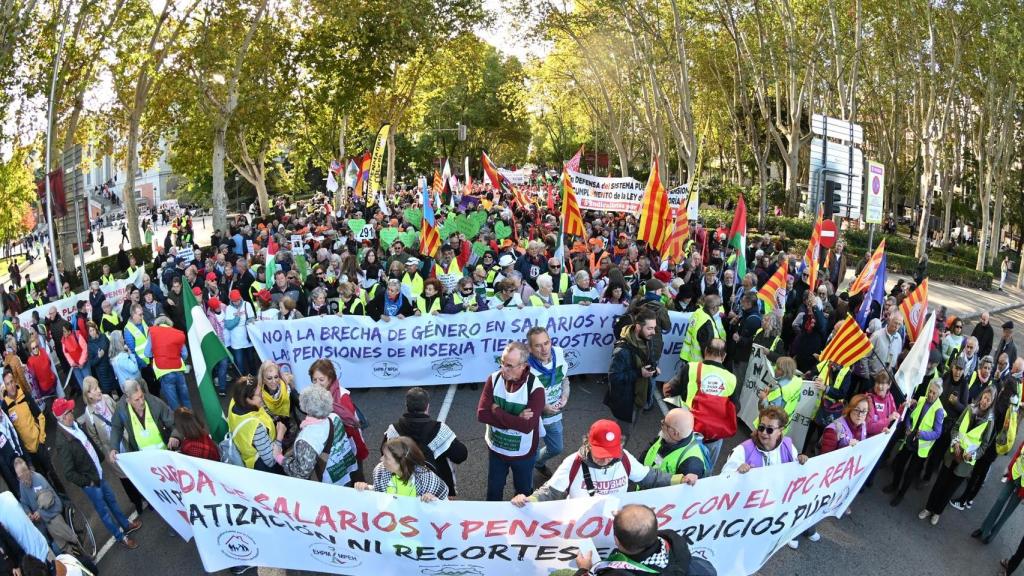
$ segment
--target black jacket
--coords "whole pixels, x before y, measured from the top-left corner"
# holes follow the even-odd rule
[[[0,575],[11,574],[15,568],[19,568],[25,553],[21,546],[7,531],[0,523]]]
[[[80,487],[92,486],[100,481],[99,473],[94,462],[82,443],[59,424],[55,432],[56,441],[53,447],[60,464],[59,468],[63,470],[65,479]],[[97,446],[83,429],[83,433],[94,449],[101,465],[105,458],[101,447]]]
[[[455,476],[452,464],[460,464],[468,458],[468,449],[457,437],[453,439],[447,450],[433,458],[429,445],[437,436],[443,425],[426,413],[404,413],[393,426],[398,435],[408,437],[414,440],[424,454],[428,462],[432,464],[436,473],[447,486],[450,494],[455,495],[456,491]],[[384,441],[388,440],[385,435]]]

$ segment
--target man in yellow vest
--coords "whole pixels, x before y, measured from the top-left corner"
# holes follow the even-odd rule
[[[719,309],[721,305],[721,297],[714,294],[704,295],[703,305],[693,313],[686,331],[680,357],[684,361],[689,363],[700,362],[703,358],[702,353],[712,339],[716,338],[725,341],[726,335],[719,313]]]
[[[537,290],[529,297],[528,302],[530,306],[539,307],[546,307],[557,306],[560,302],[558,294],[553,291],[552,282],[552,278],[546,275],[538,276],[536,281],[537,285]]]
[[[687,407],[679,407],[669,411],[661,422],[659,433],[646,452],[643,461],[644,465],[653,468],[657,468],[671,475],[682,474],[686,484],[693,485],[698,479],[706,477],[711,471],[702,436],[694,431],[694,416]]]
[[[145,355],[152,360],[154,374],[160,384],[161,394],[172,411],[180,407],[192,408],[188,388],[184,375],[186,368],[184,362],[188,355],[185,333],[173,327],[171,320],[164,315],[156,319],[155,324],[150,330],[150,337],[146,345]]]
[[[731,398],[736,390],[736,377],[722,365],[725,358],[725,339],[713,338],[704,351],[705,360],[682,364],[677,375],[663,385],[663,392],[666,398],[677,397],[680,405],[690,407],[698,390],[707,395]],[[719,439],[705,444],[708,452],[709,467],[713,467],[720,453],[724,439]]]
[[[1024,497],[1024,461],[1021,457],[1021,452],[1024,447],[1024,443],[1021,443],[1011,461],[1005,475],[1005,480],[998,496],[980,528],[972,532],[971,536],[979,539],[987,545],[998,533],[1003,525],[1016,509]]]
[[[112,273],[109,265],[105,264],[102,267],[102,273],[100,279],[101,285],[107,285],[117,281]]]
[[[162,449],[176,450],[180,442],[180,435],[174,427],[173,411],[160,398],[146,393],[137,381],[127,380],[125,384],[125,393],[115,408],[111,421],[110,442],[111,450],[109,454],[112,461],[117,459],[118,447],[123,447],[125,452]]]
[[[450,294],[455,290],[458,282],[463,276],[462,270],[455,255],[454,248],[447,244],[441,246],[439,259],[434,263],[434,277],[441,282],[445,290],[445,294]]]
[[[404,291],[408,291],[408,295],[411,300],[417,300],[422,293],[424,280],[419,271],[420,260],[414,257],[410,257],[405,261],[406,271],[402,277],[401,281]]]

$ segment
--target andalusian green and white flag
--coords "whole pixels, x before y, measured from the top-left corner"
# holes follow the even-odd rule
[[[202,305],[198,303],[187,280],[183,279],[184,286],[182,291],[188,342],[193,370],[197,383],[206,423],[215,442],[220,442],[228,430],[226,419],[214,383],[214,368],[221,360],[231,358],[222,341],[214,331]]]

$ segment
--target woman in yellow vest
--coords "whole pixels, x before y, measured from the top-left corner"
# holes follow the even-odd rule
[[[891,483],[882,489],[886,494],[897,493],[890,502],[890,506],[898,506],[912,483],[918,479],[935,441],[941,436],[945,412],[939,397],[942,392],[942,378],[933,378],[927,387],[926,395],[920,398],[909,400],[909,408],[904,420],[905,438],[898,444],[899,450],[892,463],[893,477]]]
[[[777,385],[759,392],[759,408],[763,409],[769,405],[775,405],[784,409],[789,419],[783,434],[787,434],[792,423],[792,419],[800,399],[803,387],[803,377],[796,377],[796,364],[794,359],[788,356],[781,356],[775,366],[775,374]],[[754,428],[760,423],[755,419]]]
[[[943,456],[943,466],[929,496],[926,507],[917,516],[922,520],[929,518],[932,525],[936,525],[953,494],[964,480],[971,475],[977,455],[983,453],[993,437],[993,409],[996,392],[995,388],[991,386],[983,390],[976,402],[965,409],[959,420],[952,429],[952,441],[949,449]]]
[[[425,502],[448,499],[448,487],[429,467],[421,450],[411,438],[400,436],[384,442],[381,461],[373,470],[373,491],[402,496],[416,497]],[[364,482],[355,482],[354,488],[360,491],[372,487]]]
[[[442,305],[444,294],[444,288],[441,282],[435,278],[430,278],[423,282],[422,296],[415,300],[416,316],[429,315],[437,315],[441,313]]]
[[[276,423],[265,407],[262,389],[257,380],[249,376],[242,376],[235,383],[228,411],[228,425],[234,443],[244,464],[247,468],[280,474],[284,473],[275,459],[274,448],[280,449],[286,428],[283,423]]]

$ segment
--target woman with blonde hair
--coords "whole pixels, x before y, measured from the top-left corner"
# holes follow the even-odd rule
[[[273,416],[279,418],[291,418],[292,402],[294,388],[294,376],[290,373],[282,373],[279,366],[271,360],[266,360],[261,365],[257,373],[257,381],[262,390],[265,409]]]
[[[416,497],[425,502],[448,499],[448,487],[427,465],[423,453],[413,440],[404,435],[387,441],[383,445],[381,451],[381,462],[373,469],[373,491],[400,496]],[[362,491],[370,487],[366,482],[356,482],[353,488]]]
[[[89,375],[84,380],[82,397],[84,401],[84,412],[78,419],[78,424],[101,450],[101,454],[108,454],[115,449],[119,452],[126,452],[127,448],[123,446],[110,446],[111,425],[116,408],[114,400],[101,390],[98,379]],[[141,494],[124,474],[114,459],[107,460],[113,468],[126,493],[138,512],[141,513],[144,500]]]

